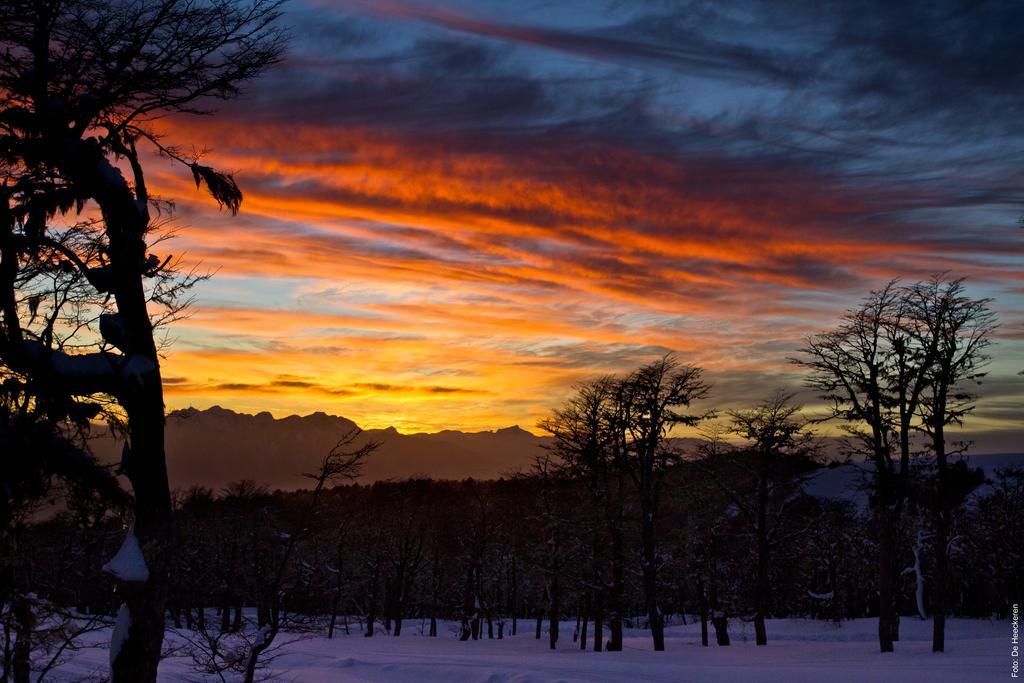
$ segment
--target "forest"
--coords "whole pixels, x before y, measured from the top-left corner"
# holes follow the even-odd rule
[[[766,619],[793,617],[838,621],[877,616],[880,648],[893,650],[903,619],[933,619],[933,650],[943,650],[945,616],[1007,618],[1022,589],[1024,470],[1008,466],[987,476],[966,457],[966,445],[945,440],[943,427],[966,420],[976,399],[962,384],[981,379],[986,337],[995,325],[986,301],[967,298],[962,281],[937,279],[907,286],[890,284],[847,313],[837,328],[810,338],[794,362],[808,369],[808,382],[831,398],[831,413],[813,418],[782,391],[751,408],[717,415],[699,408],[713,390],[700,369],[667,355],[622,377],[608,376],[584,384],[538,427],[554,438],[532,468],[495,481],[415,479],[352,483],[377,446],[354,431],[342,436],[304,490],[283,493],[243,478],[217,492],[199,486],[173,492],[175,526],[169,554],[167,616],[172,631],[189,634],[182,648],[200,673],[255,675],[273,662],[276,638],[296,634],[398,636],[410,629],[430,637],[446,636],[443,623],[457,622],[459,640],[499,639],[520,634],[596,652],[622,650],[624,629],[644,629],[662,650],[666,625],[699,619],[702,645],[729,646],[731,628],[752,622],[758,646],[770,642]],[[61,473],[31,492],[23,487],[6,505],[4,671],[41,670],[40,662],[61,663],[87,629],[106,627],[118,606],[114,578],[130,582],[146,571],[120,488],[83,487],[80,480]],[[815,491],[812,483],[825,472],[847,470],[840,491]],[[815,431],[839,420],[848,436],[822,438]],[[701,439],[679,439],[672,428],[702,426]],[[872,339],[874,355],[853,358]]]
[[[647,628],[639,499],[631,483],[606,491],[552,462],[540,470],[497,482],[412,480],[335,486],[314,501],[312,492],[271,492],[245,480],[217,492],[199,488],[175,493],[176,530],[167,607],[171,626],[193,633],[190,652],[200,673],[244,669],[244,662],[233,659],[242,640],[248,652],[259,628],[270,623],[291,633],[400,635],[405,631],[449,638],[438,620],[457,621],[461,640],[493,639],[525,632],[550,642],[596,651],[621,647],[621,626]],[[729,645],[730,629],[764,616],[838,620],[878,616],[877,522],[862,504],[801,493],[799,484],[823,464],[792,454],[762,469],[756,449],[742,448],[686,458],[666,470],[656,523],[658,609],[666,623],[699,618],[705,644]],[[5,561],[18,601],[4,611],[5,643],[16,629],[37,669],[67,642],[72,653],[79,626],[69,615],[98,615],[94,627],[105,625],[118,606],[113,579],[101,570],[123,540],[126,517],[95,498],[70,497],[68,509],[52,519],[17,529],[17,552]],[[947,603],[950,616],[1006,618],[1022,587],[1024,471],[1000,470],[985,490],[951,516]],[[898,529],[896,612],[916,621],[935,609],[930,584],[918,595],[918,583],[933,575],[931,512],[912,505]],[[762,480],[771,491],[764,508],[757,503]],[[8,644],[4,670],[13,670],[15,654]],[[576,619],[575,629],[558,628],[564,619]],[[19,609],[34,616],[28,624],[19,621]],[[759,540],[759,519],[764,521],[766,544]]]

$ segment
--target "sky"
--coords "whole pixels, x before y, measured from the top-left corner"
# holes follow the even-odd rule
[[[365,427],[397,426],[400,430],[488,429],[515,424],[531,429],[582,380],[629,370],[669,351],[705,369],[714,387],[709,407],[750,406],[780,387],[799,388],[802,373],[788,362],[806,335],[829,328],[868,291],[896,277],[914,281],[943,271],[967,277],[971,294],[990,297],[1002,323],[972,431],[996,434],[1005,451],[1024,441],[1024,274],[1024,86],[1024,6],[1019,3],[901,2],[455,2],[292,0],[282,18],[293,36],[287,58],[212,116],[161,120],[168,142],[205,151],[204,162],[234,174],[246,196],[238,217],[217,209],[178,168],[163,160],[150,165],[151,184],[176,203],[170,249],[214,276],[198,287],[191,317],[174,325],[164,365],[169,408],[219,406],[280,416],[320,411],[347,416]]]

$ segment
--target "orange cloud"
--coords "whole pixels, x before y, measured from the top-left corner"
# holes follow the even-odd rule
[[[201,292],[195,314],[175,328],[179,341],[166,358],[170,406],[224,404],[244,410],[335,411],[368,426],[396,425],[410,429],[485,428],[516,422],[530,427],[577,382],[597,374],[620,371],[670,350],[719,373],[749,373],[756,385],[796,380],[785,359],[807,334],[829,324],[856,294],[897,274],[913,277],[953,266],[987,279],[1022,277],[959,244],[929,238],[924,226],[891,224],[873,217],[900,198],[867,193],[827,178],[719,159],[679,158],[567,137],[497,141],[465,135],[414,136],[392,131],[194,119],[165,122],[167,139],[217,143],[211,164],[235,173],[246,194],[240,218],[232,219],[197,194],[190,178],[157,162],[150,172],[154,191],[179,201],[180,245],[190,260],[219,270],[216,279]],[[234,282],[253,291],[225,292]]]

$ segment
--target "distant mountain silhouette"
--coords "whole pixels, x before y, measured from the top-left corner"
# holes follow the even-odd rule
[[[273,488],[292,489],[309,486],[302,473],[316,471],[324,455],[350,430],[357,426],[352,420],[319,412],[304,416],[293,415],[277,420],[267,411],[252,416],[216,406],[205,410],[191,408],[170,413],[167,419],[166,445],[169,474],[172,487],[186,487],[197,484],[217,489],[232,481],[250,479]],[[528,467],[548,439],[514,426],[498,430],[469,433],[451,430],[434,433],[401,434],[394,428],[364,430],[357,444],[373,439],[383,445],[366,460],[361,481],[418,476],[453,479],[473,478],[488,479]],[[113,462],[119,458],[121,446],[108,436],[100,436],[94,443],[93,448],[102,461]]]
[[[285,490],[307,487],[310,481],[301,475],[316,471],[324,455],[357,424],[348,419],[319,412],[304,416],[293,415],[276,420],[268,411],[252,415],[215,406],[205,410],[190,408],[169,413],[167,421],[166,445],[171,486],[184,488],[196,484],[218,489],[230,482],[244,478]],[[516,426],[491,431],[469,432],[446,430],[434,433],[403,434],[392,428],[363,430],[358,445],[372,439],[381,443],[381,448],[365,461],[361,482],[421,476],[439,479],[490,479],[528,468],[550,438],[535,435]],[[101,435],[92,444],[101,461],[115,462],[120,458],[121,444]],[[971,459],[990,470],[996,463],[1017,463],[1020,455],[991,456],[975,455]],[[822,439],[824,450],[835,458],[840,450],[838,439]],[[672,439],[685,452],[693,454],[697,439]],[[840,474],[826,474],[826,480]]]

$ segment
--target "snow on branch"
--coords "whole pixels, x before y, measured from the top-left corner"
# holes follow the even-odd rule
[[[51,348],[38,340],[27,340],[22,343],[22,363],[49,380],[59,384],[59,389],[68,393],[83,395],[99,393],[116,394],[125,386],[125,382],[143,383],[145,375],[157,370],[157,365],[152,359],[140,354],[124,355],[103,351],[91,353],[70,354]]]

